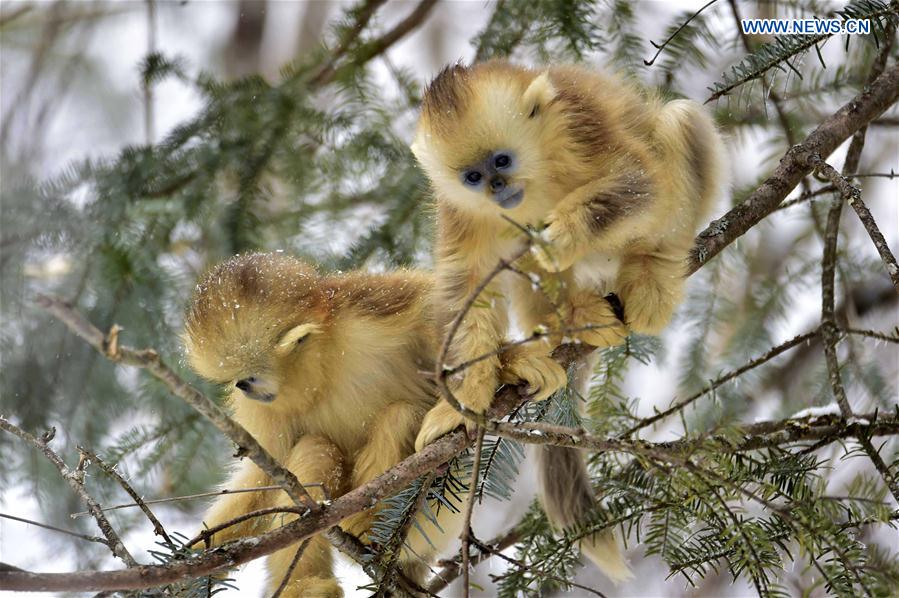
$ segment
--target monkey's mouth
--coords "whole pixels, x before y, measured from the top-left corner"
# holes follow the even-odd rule
[[[253,392],[251,393],[244,393],[248,399],[252,399],[261,403],[270,403],[275,400],[276,396],[269,392]]]
[[[248,392],[244,392],[244,396],[249,399],[257,401],[264,403],[269,403],[273,402],[276,398],[276,394],[265,392],[259,392],[252,391]]]
[[[503,209],[511,209],[516,207],[523,201],[524,189],[517,189],[513,187],[507,187],[502,191],[494,195],[492,199]]]

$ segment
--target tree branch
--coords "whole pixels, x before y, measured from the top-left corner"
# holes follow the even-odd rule
[[[36,304],[65,324],[71,331],[113,362],[140,367],[165,384],[172,393],[183,400],[205,417],[240,448],[240,452],[247,456],[289,494],[294,501],[314,510],[319,506],[292,473],[278,463],[255,439],[247,430],[227,416],[223,410],[202,393],[182,379],[164,363],[156,351],[152,349],[139,350],[118,344],[118,327],[114,325],[107,337],[70,305],[61,300],[38,294]]]
[[[860,189],[851,184],[848,179],[842,175],[834,168],[817,155],[813,155],[808,157],[808,163],[819,173],[830,181],[849,206],[853,208],[858,216],[880,255],[897,293],[899,293],[899,265],[887,244],[874,219],[867,207],[862,200]]]
[[[87,457],[88,461],[93,461],[108,475],[114,479],[136,503],[152,525],[154,530],[154,534],[161,536],[166,543],[174,545],[163,526],[139,495],[128,482],[114,467],[107,464],[96,454],[82,447],[78,447],[79,452]]]
[[[743,202],[712,223],[696,237],[688,268],[690,275],[773,211],[811,169],[807,161],[810,155],[829,156],[839,145],[869,122],[878,117],[899,99],[899,65],[887,70],[819,126],[800,144],[790,148],[770,177]]]
[[[0,415],[0,429],[14,435],[41,452],[53,464],[75,493],[84,502],[97,524],[106,540],[107,547],[112,551],[113,555],[124,561],[128,567],[134,567],[138,565],[110,523],[102,512],[98,503],[87,491],[84,486],[84,461],[80,460],[75,470],[70,470],[60,456],[49,447],[49,442],[55,434],[55,428],[48,431],[40,440],[9,421],[4,417]]]

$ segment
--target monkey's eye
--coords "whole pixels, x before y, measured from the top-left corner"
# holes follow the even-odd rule
[[[475,170],[471,170],[463,173],[463,179],[464,183],[470,186],[477,186],[482,182],[483,176],[479,171]]]
[[[536,117],[539,111],[539,106],[535,104],[532,109],[527,118],[531,118],[531,119]]]
[[[503,153],[499,153],[494,158],[494,165],[497,170],[502,170],[510,167],[512,163],[512,159],[510,155]]]

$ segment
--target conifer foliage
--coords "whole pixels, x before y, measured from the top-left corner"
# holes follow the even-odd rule
[[[479,448],[460,432],[438,441],[439,463],[415,456],[389,480],[370,483],[382,504],[367,547],[352,538],[327,537],[362,565],[375,595],[461,595],[464,564],[496,563],[470,587],[501,596],[616,594],[614,587],[584,572],[578,540],[608,529],[616,529],[641,577],[700,592],[720,593],[723,583],[757,595],[890,596],[899,592],[899,407],[897,395],[899,268],[877,222],[888,213],[874,193],[894,195],[898,85],[897,1],[859,0],[844,4],[791,1],[774,4],[721,1],[661,18],[648,3],[609,0],[499,0],[486,5],[482,29],[471,34],[466,54],[481,60],[505,57],[533,64],[567,61],[607,64],[672,97],[706,100],[732,145],[751,152],[759,171],[734,164],[734,186],[697,242],[688,295],[670,331],[658,339],[633,334],[623,346],[603,350],[587,397],[564,391],[543,404],[500,401]],[[0,258],[1,446],[2,525],[18,525],[13,489],[26,489],[40,499],[40,522],[56,530],[82,572],[110,568],[110,553],[133,567],[159,565],[131,585],[112,581],[102,589],[139,588],[148,595],[211,595],[235,583],[198,565],[217,557],[189,549],[188,529],[166,531],[147,505],[113,512],[97,537],[98,517],[68,517],[84,507],[85,493],[101,508],[143,497],[176,497],[206,491],[221,479],[233,445],[160,374],[160,366],[219,402],[222,392],[189,374],[178,347],[183,309],[199,274],[231,254],[278,249],[305,256],[325,270],[430,265],[432,215],[427,184],[408,148],[422,87],[430,73],[398,68],[390,60],[390,49],[441,12],[435,0],[401,4],[408,12],[390,27],[381,20],[385,0],[364,0],[336,11],[322,44],[305,49],[272,77],[223,78],[160,47],[138,65],[144,91],[175,80],[203,99],[202,109],[158,139],[122,149],[117,155],[85,157],[57,173],[33,172],[9,138],[16,109],[4,112]],[[487,509],[512,499],[528,460],[527,443],[583,448],[601,510],[571,529],[553,530],[536,501],[513,526],[492,539],[468,533],[468,551],[441,562],[427,588],[411,587],[396,564],[407,534],[425,534],[413,514]],[[749,16],[867,18],[871,35],[746,37],[734,24]],[[49,5],[5,12],[0,27],[6,45],[23,38],[35,14],[59,25],[84,19]],[[337,497],[297,523],[297,541],[364,507]],[[46,587],[16,569],[15,554],[2,555],[0,587]],[[153,545],[117,548],[116,538],[148,525],[160,536]],[[165,507],[197,521],[199,503],[185,500]],[[66,579],[72,589],[91,589],[87,574]],[[392,93],[385,92],[375,64],[386,64]],[[582,347],[564,346],[558,357],[566,366]],[[848,140],[846,152],[829,155],[820,148]],[[156,350],[132,357],[119,345]],[[48,312],[44,294],[63,300]],[[231,557],[254,547],[242,543],[231,548]],[[59,31],[46,26],[48,50]],[[702,98],[690,84],[706,81]]]

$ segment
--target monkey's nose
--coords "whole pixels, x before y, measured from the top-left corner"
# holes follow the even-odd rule
[[[505,189],[506,185],[506,181],[503,177],[499,176],[493,176],[490,181],[490,188],[493,193],[497,193]]]
[[[236,382],[235,386],[242,391],[247,392],[253,387],[249,379],[243,379]]]

